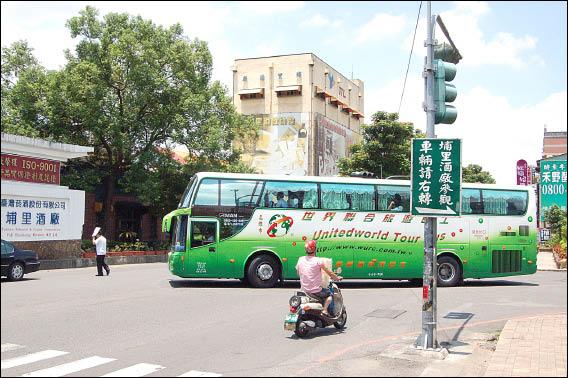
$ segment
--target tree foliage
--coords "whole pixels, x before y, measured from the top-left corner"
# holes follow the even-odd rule
[[[387,177],[395,175],[410,175],[411,139],[424,136],[419,131],[414,129],[413,123],[399,122],[397,113],[390,113],[379,111],[373,115],[371,124],[362,126],[363,141],[350,147],[350,156],[340,160],[338,166],[342,175],[347,175],[356,171],[366,171],[374,173],[376,177]]]
[[[191,176],[197,169],[248,170],[239,163],[239,152],[231,147],[235,138],[251,139],[256,136],[255,126],[250,120],[236,113],[226,89],[218,81],[212,81],[212,58],[206,42],[186,37],[180,24],[162,27],[140,17],[126,14],[110,13],[101,18],[95,8],[88,6],[66,23],[72,37],[79,40],[74,51],[66,51],[67,64],[60,70],[48,73],[40,66],[25,41],[2,50],[2,131],[94,147],[94,154],[86,160],[71,162],[65,169],[64,183],[74,188],[89,190],[103,181],[106,188],[105,212],[112,211],[110,199],[117,189],[132,193],[157,212],[171,209],[177,202]],[[174,145],[184,145],[190,152],[186,163],[174,160],[170,152]]]
[[[51,76],[38,62],[34,56],[32,50],[25,41],[18,41],[7,47],[2,47],[1,88],[1,128],[3,132],[31,137],[47,137],[49,133],[47,129],[47,99],[49,92],[49,81]]]
[[[560,209],[557,205],[553,205],[551,208],[546,210],[544,217],[545,221],[551,230],[552,236],[550,243],[554,246],[559,246],[563,250],[565,255],[567,247],[567,212]]]
[[[469,183],[476,183],[495,184],[496,182],[495,180],[489,172],[483,170],[483,168],[479,165],[474,164],[470,164],[466,167],[463,167],[462,172],[462,182]]]

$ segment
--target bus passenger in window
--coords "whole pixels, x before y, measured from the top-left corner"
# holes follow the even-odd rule
[[[284,193],[282,192],[278,192],[276,197],[277,201],[275,205],[275,207],[282,208],[286,208],[288,207],[288,203],[287,202],[284,198]]]
[[[402,200],[400,194],[396,193],[390,203],[387,209],[387,210],[391,210],[396,212],[403,211]]]

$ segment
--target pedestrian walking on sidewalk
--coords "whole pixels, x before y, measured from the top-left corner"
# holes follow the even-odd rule
[[[106,239],[101,233],[100,227],[97,227],[93,233],[93,243],[96,247],[96,252],[97,272],[96,276],[103,276],[102,269],[104,268],[108,276],[110,274],[110,270],[109,266],[105,263],[105,259],[107,250],[106,243]]]

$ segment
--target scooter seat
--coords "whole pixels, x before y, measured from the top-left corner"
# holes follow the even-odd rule
[[[305,309],[306,305],[310,310],[315,311],[323,311],[323,305],[320,303],[311,302],[309,303],[302,304],[302,308]]]

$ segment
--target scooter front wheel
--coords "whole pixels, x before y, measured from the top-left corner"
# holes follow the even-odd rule
[[[347,314],[345,309],[343,309],[341,314],[337,321],[334,323],[333,324],[336,329],[341,330],[345,327],[347,320]]]

